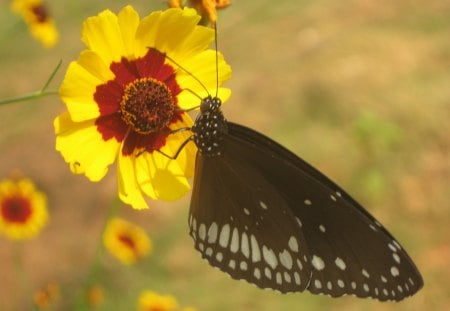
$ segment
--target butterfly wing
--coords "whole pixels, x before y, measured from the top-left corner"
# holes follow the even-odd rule
[[[245,127],[228,122],[229,131],[223,142],[222,156],[209,158],[198,155],[195,181],[190,213],[190,226],[195,246],[210,263],[236,278],[242,278],[261,287],[279,290],[283,292],[302,291],[306,288],[313,293],[322,293],[335,297],[350,293],[360,297],[371,297],[381,300],[400,300],[413,294],[422,287],[423,281],[411,259],[389,232],[343,190],[314,168],[277,143],[263,135]],[[246,239],[254,240],[257,247],[247,255]],[[252,260],[253,251],[261,253],[259,262]],[[244,269],[240,269],[241,261]]]

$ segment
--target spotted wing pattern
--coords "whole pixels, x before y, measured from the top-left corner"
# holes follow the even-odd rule
[[[194,240],[195,247],[210,264],[217,267],[236,279],[243,279],[262,288],[269,288],[283,292],[300,292],[306,290],[316,294],[325,294],[335,297],[350,294],[360,297],[371,297],[382,301],[389,300],[398,301],[413,294],[423,286],[422,278],[409,256],[387,230],[345,192],[317,170],[280,145],[263,135],[245,127],[228,122],[228,132],[221,141],[221,157],[206,157],[199,153],[197,157],[195,178],[189,218],[190,233]]]

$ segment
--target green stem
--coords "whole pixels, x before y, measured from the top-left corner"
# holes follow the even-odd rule
[[[84,284],[81,296],[80,296],[76,302],[74,310],[79,311],[84,310],[88,310],[89,308],[86,304],[86,295],[92,285],[94,285],[100,273],[101,265],[103,257],[105,250],[103,243],[103,236],[108,225],[111,219],[115,217],[120,206],[120,201],[117,197],[112,203],[105,221],[97,246],[96,254],[94,259],[89,270],[88,275]]]
[[[26,301],[26,305],[32,306],[32,310],[37,310],[36,307],[30,297],[32,296],[32,288],[30,282],[29,277],[24,267],[23,256],[23,247],[22,243],[17,243],[13,248],[13,255],[14,265],[17,275],[17,277],[21,285],[20,285],[22,289],[25,293]],[[21,293],[16,293],[19,295]]]
[[[41,89],[41,90],[24,95],[19,96],[0,100],[0,106],[6,104],[37,99],[45,96],[58,94],[58,92],[56,91],[47,91],[47,88],[55,76],[60,67],[62,63],[62,60],[60,60],[57,65],[53,70],[49,77],[46,81],[44,85]]]

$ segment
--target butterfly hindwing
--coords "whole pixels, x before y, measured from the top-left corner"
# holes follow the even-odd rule
[[[240,150],[242,160],[257,168],[271,184],[272,188],[284,198],[292,213],[302,224],[301,230],[307,245],[308,260],[312,273],[308,288],[312,293],[322,293],[334,296],[341,296],[345,294],[353,294],[359,297],[370,297],[382,300],[400,300],[413,294],[422,287],[423,282],[419,272],[408,255],[394,238],[382,225],[343,190],[314,168],[280,145],[263,135],[240,125],[229,123],[230,141],[237,141],[240,147],[246,146],[247,150]]]

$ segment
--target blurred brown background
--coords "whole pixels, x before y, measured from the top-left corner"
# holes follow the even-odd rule
[[[283,295],[258,289],[245,283],[235,281],[207,265],[195,251],[188,235],[187,216],[189,197],[174,203],[152,202],[150,211],[138,212],[122,207],[119,214],[145,227],[154,241],[155,251],[149,259],[130,268],[123,266],[108,254],[104,256],[99,282],[105,289],[105,303],[95,310],[134,310],[140,290],[149,289],[175,295],[182,306],[191,305],[203,310],[443,310],[450,309],[450,209],[449,183],[450,175],[450,2],[446,0],[412,1],[405,0],[387,1],[354,0],[345,2],[328,0],[242,1],[235,0],[227,10],[220,12],[218,45],[233,68],[233,76],[228,85],[234,93],[224,109],[228,119],[248,125],[271,136],[317,167],[350,192],[395,235],[409,252],[423,274],[425,286],[418,294],[399,304],[379,302],[348,297],[334,299],[308,294]],[[51,219],[48,225],[36,239],[17,245],[0,236],[0,310],[24,310],[29,292],[56,281],[62,289],[58,309],[71,310],[94,257],[107,211],[116,197],[116,174],[113,166],[106,178],[95,185],[82,176],[74,176],[54,148],[53,118],[65,109],[56,95],[35,101],[0,106],[0,179],[17,170],[32,178],[48,196]],[[81,1],[47,1],[54,16],[61,35],[60,43],[53,50],[46,50],[31,38],[21,20],[9,11],[8,1],[0,3],[0,99],[39,90],[60,58],[64,64],[49,89],[57,89],[69,62],[75,59],[83,48],[80,38],[81,22],[107,7],[116,12],[129,2],[144,16],[152,10],[166,7],[162,1]],[[25,289],[15,267],[18,251],[22,253],[30,287]]]

